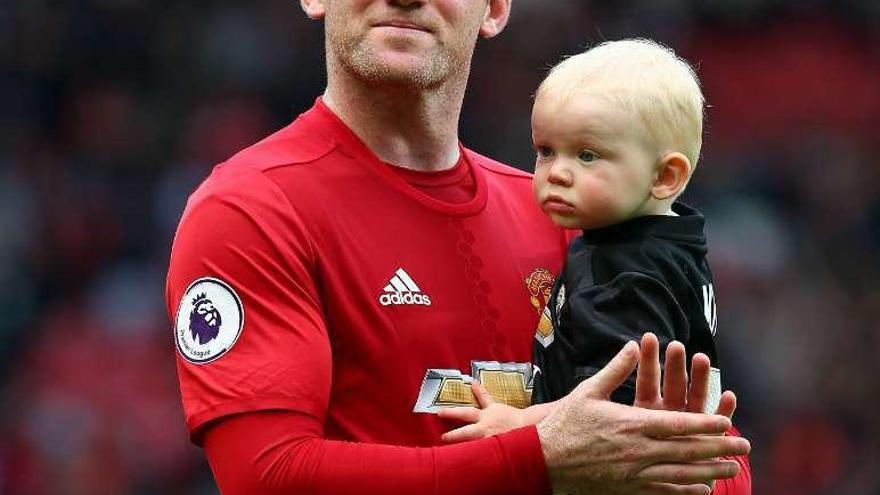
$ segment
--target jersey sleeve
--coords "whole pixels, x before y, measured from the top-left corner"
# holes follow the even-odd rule
[[[736,477],[728,479],[717,480],[712,491],[712,495],[751,495],[752,491],[752,477],[750,460],[747,454],[742,456],[724,457],[722,459],[732,460],[738,463],[740,467],[740,472]],[[737,437],[741,436],[738,430],[734,426],[724,435]]]
[[[309,493],[313,495],[334,495],[348,493],[367,495],[453,494],[466,495],[534,495],[550,492],[546,469],[534,425],[493,437],[452,445],[423,448],[335,441],[321,438],[321,428],[312,418],[288,412],[257,412],[226,418],[209,427],[206,433],[205,449],[219,488],[226,495]]]
[[[671,340],[681,339],[677,332],[687,331],[687,319],[671,291],[662,281],[648,274],[637,272],[622,272],[606,284],[572,288],[564,304],[557,303],[558,294],[551,300],[561,308],[561,315],[553,311],[554,327],[554,341],[545,348],[539,341],[535,343],[535,360],[541,371],[535,383],[535,394],[543,401],[556,400],[566,395],[581,381],[592,376],[606,365],[615,354],[630,340],[638,341],[645,332],[654,332],[658,337],[662,352]],[[615,402],[633,404],[636,380],[632,377],[615,392],[612,398]]]
[[[190,198],[174,239],[166,288],[166,303],[173,322],[177,347],[177,366],[186,422],[194,441],[199,443],[201,429],[212,420],[241,412],[271,409],[292,410],[322,420],[327,407],[331,373],[330,347],[314,276],[314,255],[307,231],[280,189],[259,171],[249,170],[228,171],[221,165]],[[215,320],[222,321],[219,334],[210,344],[235,329],[223,328],[224,324],[239,322],[238,338],[228,337],[220,350],[198,350],[211,345],[198,345],[213,336],[204,334],[205,325],[196,321],[203,307],[195,307],[200,297],[205,300],[205,293],[217,309]],[[217,299],[239,300],[239,310],[220,304]]]

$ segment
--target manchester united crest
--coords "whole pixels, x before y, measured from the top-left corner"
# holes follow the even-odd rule
[[[530,301],[532,305],[541,315],[536,332],[535,337],[540,343],[546,347],[553,341],[553,326],[550,311],[547,305],[549,301],[554,282],[554,278],[550,271],[543,269],[535,269],[525,280],[526,286],[530,294]]]

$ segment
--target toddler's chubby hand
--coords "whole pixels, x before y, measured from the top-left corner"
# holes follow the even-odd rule
[[[441,440],[448,443],[454,443],[484,438],[526,426],[525,411],[502,403],[497,403],[476,379],[472,383],[472,390],[480,408],[468,407],[461,407],[444,409],[438,412],[439,418],[455,420],[469,424],[450,431],[441,436]]]

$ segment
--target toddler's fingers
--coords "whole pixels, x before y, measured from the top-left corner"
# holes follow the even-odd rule
[[[482,386],[478,380],[474,379],[471,384],[471,388],[476,400],[479,405],[481,409],[484,409],[495,402],[495,401],[491,394]]]
[[[448,408],[442,409],[437,413],[439,418],[446,420],[452,420],[467,423],[475,423],[479,421],[481,412],[480,409],[472,407],[455,407],[453,408]]]
[[[441,436],[441,441],[448,443],[455,443],[484,438],[484,437],[488,436],[482,427],[477,424],[471,424],[450,431],[442,435]]]

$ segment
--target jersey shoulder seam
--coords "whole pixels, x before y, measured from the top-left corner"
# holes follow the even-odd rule
[[[218,177],[211,174],[208,178],[199,188],[203,187],[209,180],[220,181],[218,185],[214,185],[206,191],[191,204],[187,204],[187,210],[199,208],[211,199],[220,199],[229,194],[241,194],[242,190],[239,186],[241,182],[235,179],[249,180],[246,177],[253,177],[257,180],[265,183],[267,187],[282,198],[286,208],[305,229],[306,224],[288,196],[277,182],[265,172],[269,169],[251,166],[245,163],[232,174],[224,177]],[[310,256],[313,260],[317,259],[317,249],[310,234],[307,238]],[[245,195],[257,195],[257,189],[246,189]],[[229,162],[224,162],[217,166],[218,169]]]
[[[265,172],[276,169],[298,165],[309,165],[321,160],[331,153],[336,150],[339,145],[335,142],[311,156],[307,157],[300,157],[277,161],[272,164],[272,160],[259,160],[251,158],[238,158],[234,156],[219,164],[218,167],[239,166],[243,168],[260,172]]]
[[[297,217],[304,230],[306,230],[306,223],[302,219],[290,198],[284,191],[282,187],[271,177],[266,172],[275,168],[286,166],[301,164],[311,163],[320,159],[321,157],[306,162],[294,163],[283,165],[274,166],[270,168],[256,170],[270,185],[277,193],[283,197],[286,204],[291,213]],[[311,235],[307,235],[307,239],[309,247],[309,253],[312,260],[317,260],[317,254],[318,250]],[[328,151],[328,153],[336,146],[334,145]],[[326,156],[326,152],[325,154],[321,156]]]

